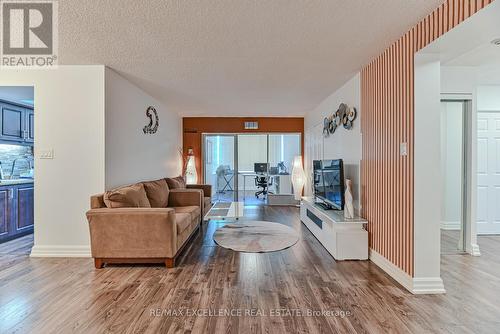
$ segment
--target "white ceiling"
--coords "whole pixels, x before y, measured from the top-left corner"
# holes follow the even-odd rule
[[[431,54],[436,55],[440,59],[443,66],[483,66],[500,64],[500,46],[496,46],[490,43],[495,39],[500,38],[500,1],[495,1],[485,8],[469,18],[452,30],[419,51],[422,54]]]
[[[132,0],[65,0],[59,2],[59,58],[61,64],[104,64],[112,68],[181,115],[234,116],[299,116],[312,109],[412,26],[441,4],[443,0],[314,0],[309,1],[271,0],[267,1],[247,0],[179,0],[175,1],[155,0],[144,1]]]
[[[483,66],[500,65],[500,45],[495,45],[488,42],[465,53],[447,61],[442,65],[447,66]],[[500,30],[499,32],[499,38],[500,36]],[[499,20],[500,22],[500,15]]]

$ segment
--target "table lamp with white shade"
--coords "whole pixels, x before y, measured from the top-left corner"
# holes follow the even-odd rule
[[[301,201],[303,187],[304,187],[306,179],[305,174],[302,163],[302,157],[300,156],[295,156],[293,161],[291,179],[293,187],[295,200],[299,201],[300,199]]]
[[[196,167],[195,162],[195,158],[194,154],[193,149],[188,149],[187,160],[185,175],[186,175],[186,184],[197,184],[198,180]]]

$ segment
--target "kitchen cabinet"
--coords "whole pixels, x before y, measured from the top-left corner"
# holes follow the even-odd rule
[[[34,143],[34,113],[33,109],[26,109],[26,142],[33,143]]]
[[[6,241],[28,234],[33,233],[34,221],[34,186],[32,182],[28,183],[8,185],[8,181],[5,181],[5,185],[0,184],[0,243]]]
[[[34,113],[32,108],[0,100],[0,142],[6,143],[31,144],[34,142]]]
[[[9,227],[10,221],[9,214],[11,210],[10,209],[8,205],[9,203],[9,196],[8,189],[1,189],[0,192],[0,240],[4,239],[3,238],[8,236],[10,229],[10,225]]]

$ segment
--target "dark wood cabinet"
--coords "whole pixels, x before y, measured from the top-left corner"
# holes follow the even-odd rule
[[[33,233],[34,221],[34,190],[33,183],[29,183],[25,184],[11,185],[0,186],[0,242],[7,241],[23,235]]]
[[[26,142],[34,143],[34,111],[31,109],[27,109],[26,114]]]
[[[33,109],[27,107],[4,101],[0,101],[0,142],[9,143],[32,144],[34,141],[34,114]]]
[[[26,112],[24,108],[9,104],[1,103],[1,114],[0,120],[1,124],[0,129],[0,139],[7,141],[24,141],[25,120],[25,116]]]
[[[9,205],[9,193],[8,189],[1,189],[0,192],[0,239],[8,235],[10,228],[9,224],[11,219],[9,218],[10,212]]]
[[[21,231],[27,228],[33,227],[34,223],[34,186],[29,186],[27,187],[19,187],[17,191],[17,219],[16,230]]]

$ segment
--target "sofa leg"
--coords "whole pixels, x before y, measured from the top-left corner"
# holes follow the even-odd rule
[[[100,269],[104,267],[103,266],[104,264],[102,259],[98,258],[94,258],[94,262],[95,266],[96,269]]]
[[[165,264],[167,268],[171,268],[175,267],[175,258],[166,258],[165,260]]]

